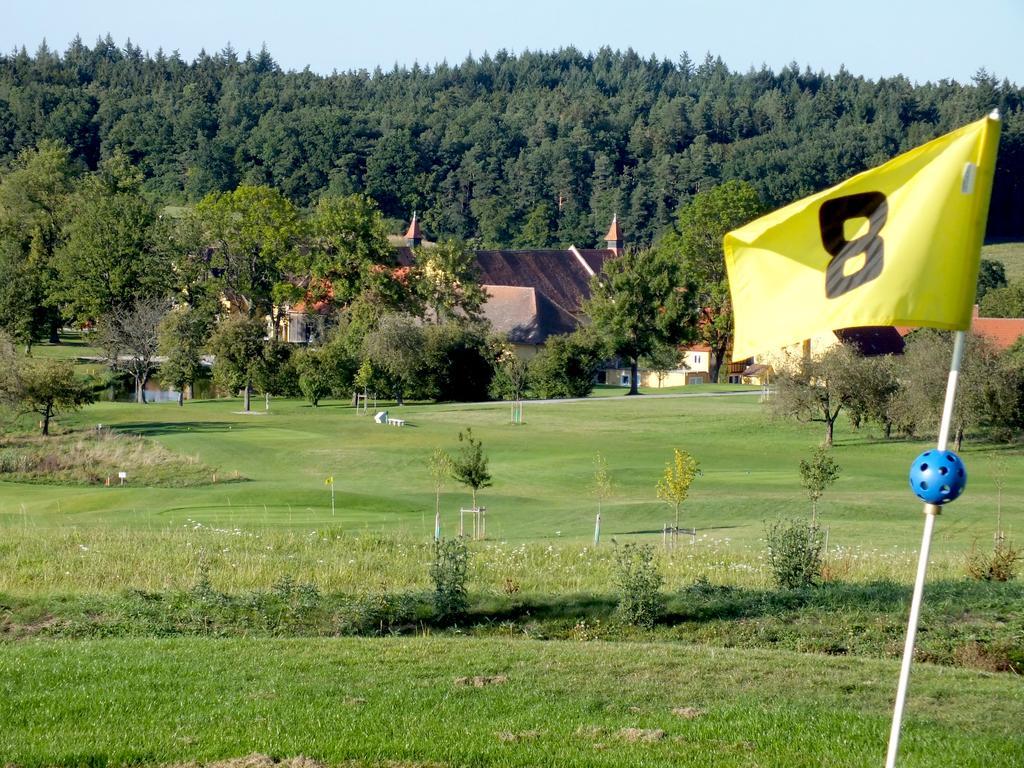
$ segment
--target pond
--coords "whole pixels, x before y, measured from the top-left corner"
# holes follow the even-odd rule
[[[177,402],[180,391],[171,386],[162,384],[158,374],[151,377],[144,386],[146,402]],[[128,376],[119,379],[103,393],[100,399],[117,402],[135,402],[134,380]],[[207,399],[215,396],[212,380],[207,378],[196,381],[193,387],[193,398],[198,399]]]

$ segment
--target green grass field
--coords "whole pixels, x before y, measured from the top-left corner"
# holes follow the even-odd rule
[[[981,257],[1003,263],[1008,282],[1013,282],[1024,278],[1024,243],[1018,242],[1005,242],[986,245],[982,248]]]
[[[479,546],[496,563],[517,563],[515,571],[543,573],[535,588],[589,589],[607,576],[591,579],[586,564],[596,506],[588,491],[597,450],[607,458],[616,492],[604,508],[602,540],[658,542],[672,511],[655,499],[655,485],[674,446],[695,452],[704,470],[683,508],[682,524],[698,528],[697,543],[684,546],[669,569],[670,583],[684,583],[701,574],[726,583],[764,584],[763,523],[777,515],[807,515],[808,505],[798,481],[797,463],[821,438],[819,426],[772,420],[756,394],[718,397],[599,399],[576,403],[526,404],[526,424],[511,425],[506,405],[437,405],[390,408],[408,420],[405,427],[385,427],[337,402],[315,409],[297,401],[274,401],[270,413],[238,414],[239,403],[226,400],[171,404],[98,403],[62,423],[79,429],[101,423],[145,436],[212,469],[209,484],[182,488],[135,486],[130,466],[126,487],[20,483],[0,482],[0,527],[8,544],[0,546],[0,589],[18,591],[103,589],[191,584],[198,552],[205,552],[216,577],[239,587],[272,584],[286,566],[325,587],[343,589],[366,580],[416,581],[433,527],[434,488],[423,464],[434,445],[456,451],[458,431],[470,426],[490,454],[494,484],[479,495],[487,510],[488,542]],[[842,426],[835,451],[843,476],[820,504],[831,550],[844,559],[853,578],[910,578],[921,527],[921,506],[906,488],[905,467],[929,443],[884,442]],[[945,563],[952,573],[972,543],[991,541],[997,504],[993,457],[1005,457],[1009,466],[1002,494],[1005,527],[1013,534],[1020,525],[1022,510],[1010,501],[1024,490],[1024,461],[1015,447],[966,444],[964,454],[971,477],[967,493],[939,519],[933,553],[939,572]],[[443,534],[457,534],[460,506],[469,506],[469,492],[450,483],[442,496]],[[332,516],[326,476],[335,477],[336,511]],[[416,573],[405,577],[404,557]]]
[[[822,437],[819,426],[772,420],[758,395],[723,390],[721,397],[591,399],[572,403],[526,403],[524,425],[511,425],[506,404],[390,406],[408,426],[381,426],[344,404],[273,401],[270,413],[241,414],[235,400],[145,405],[100,402],[60,422],[62,429],[87,430],[100,424],[150,440],[211,473],[185,487],[143,487],[131,466],[125,486],[0,481],[0,766],[158,765],[235,758],[258,752],[282,758],[303,754],[332,766],[670,766],[877,766],[884,753],[906,598],[921,530],[921,505],[906,488],[906,466],[929,442],[886,442],[842,424],[835,453],[843,475],[819,506],[829,537],[830,584],[807,597],[775,592],[764,560],[764,521],[808,512],[796,465]],[[930,572],[933,603],[926,603],[921,659],[994,671],[1020,655],[1020,590],[1014,585],[963,585],[963,558],[974,542],[990,546],[997,505],[996,458],[1005,459],[1003,522],[1012,535],[1020,528],[1023,459],[1017,447],[968,443],[963,452],[971,477],[967,493],[939,518]],[[474,614],[463,628],[415,621],[369,629],[406,637],[344,638],[353,609],[427,591],[435,494],[424,462],[434,446],[458,450],[457,433],[469,426],[485,445],[495,482],[479,496],[488,509],[487,541],[473,543],[469,579]],[[1016,766],[1024,760],[1024,688],[1015,674],[916,664],[901,765]],[[615,626],[612,541],[659,543],[671,510],[655,500],[655,485],[675,446],[694,452],[704,469],[683,509],[682,524],[698,528],[697,540],[657,554],[668,597],[666,618],[652,633]],[[607,458],[616,493],[605,506],[602,545],[592,547],[595,504],[588,491],[597,450]],[[297,618],[273,595],[285,577],[315,584],[322,594],[316,609]],[[470,493],[449,483],[442,497],[444,535],[453,536]],[[203,573],[222,594],[194,591]],[[335,477],[336,509],[332,515],[327,476]]]
[[[574,643],[417,637],[405,639],[260,640],[109,640],[82,642],[28,642],[2,648],[0,664],[0,755],[6,764],[20,766],[149,765],[223,759],[259,752],[282,758],[302,754],[330,764],[388,766],[876,766],[883,760],[897,666],[894,662],[645,643]],[[1019,766],[1024,759],[1024,740],[1018,727],[1024,711],[1024,688],[1016,678],[919,665],[915,671],[900,766]]]

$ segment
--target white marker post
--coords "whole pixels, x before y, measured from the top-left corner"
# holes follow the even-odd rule
[[[906,698],[919,618],[932,535],[936,516],[942,511],[938,505],[924,504],[925,523],[908,623],[907,633],[890,734],[886,764],[886,768],[895,768],[899,744],[903,712]],[[947,382],[947,386],[937,445],[938,451],[946,451],[958,380],[966,339],[966,331],[957,331],[955,338],[952,360]]]

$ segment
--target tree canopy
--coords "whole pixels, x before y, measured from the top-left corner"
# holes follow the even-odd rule
[[[1024,205],[1024,89],[981,69],[967,84],[948,80],[916,84],[899,74],[872,80],[841,69],[833,74],[790,66],[733,71],[712,54],[697,62],[684,54],[674,61],[606,47],[588,54],[575,48],[469,57],[461,63],[320,74],[281,70],[267,50],[240,56],[230,47],[186,61],[175,53],[147,55],[130,43],[119,45],[109,36],[89,46],[76,38],[61,55],[42,45],[33,55],[23,48],[0,56],[0,165],[50,139],[67,145],[72,160],[91,169],[118,150],[141,168],[146,194],[166,202],[191,202],[244,185],[273,187],[298,206],[314,206],[322,195],[368,194],[378,201],[386,218],[406,220],[416,209],[429,233],[497,246],[590,245],[616,211],[632,242],[645,246],[670,225],[681,203],[716,184],[733,179],[751,182],[767,205],[774,208],[823,188],[999,108],[1005,116],[988,231],[991,237],[1021,236],[1024,224],[1017,213]]]
[[[690,279],[695,283],[698,308],[700,314],[696,329],[697,339],[711,348],[710,381],[716,382],[732,337],[733,317],[730,293],[724,258],[723,239],[726,233],[752,220],[764,212],[764,206],[756,189],[748,182],[733,180],[697,194],[679,210],[674,230],[659,242],[659,249],[678,254]]]
[[[602,271],[591,280],[591,298],[586,304],[586,310],[596,331],[604,337],[613,353],[628,358],[631,369],[630,394],[637,394],[637,371],[639,358],[650,354],[660,346],[668,344],[677,345],[692,338],[695,329],[696,293],[692,285],[685,282],[683,267],[679,260],[665,250],[627,249],[621,256],[606,261]]]

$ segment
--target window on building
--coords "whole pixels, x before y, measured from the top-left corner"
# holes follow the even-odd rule
[[[622,373],[620,377],[620,382],[621,386],[630,386],[631,381],[630,378],[630,374],[626,373]]]

